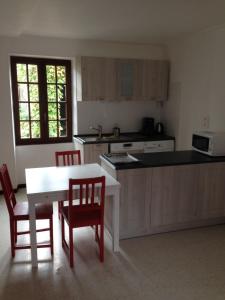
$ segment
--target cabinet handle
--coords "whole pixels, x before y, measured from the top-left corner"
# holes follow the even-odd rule
[[[124,149],[125,148],[130,147],[132,147],[132,143],[125,143],[127,144],[123,144]]]

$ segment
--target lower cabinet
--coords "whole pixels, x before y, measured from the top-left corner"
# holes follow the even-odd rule
[[[202,219],[216,218],[225,216],[225,163],[213,163],[209,164],[205,164],[199,165],[199,174],[198,183],[199,187],[198,194],[198,217]]]
[[[117,179],[121,184],[120,209],[120,238],[125,238],[147,234],[149,230],[149,196],[151,192],[151,185],[149,181],[151,177],[152,169],[134,169],[130,170],[126,170],[118,171]]]
[[[153,169],[152,178],[152,183],[151,204],[150,208],[151,216],[151,226],[158,226],[174,224],[188,222],[196,219],[197,212],[198,192],[198,168],[194,165],[181,165],[183,166],[162,167]]]
[[[225,223],[225,163],[210,163],[206,164],[199,164],[172,166],[167,166],[151,168],[120,170],[116,172],[114,177],[121,183],[120,206],[120,239],[127,238],[149,234],[174,230],[185,228],[190,228],[212,224],[216,224]]]
[[[86,164],[91,163],[96,163],[101,164],[99,156],[102,154],[107,153],[108,153],[108,144],[105,143],[101,144],[80,144],[79,142],[75,142],[75,148],[76,150],[80,150],[81,154],[81,162]]]
[[[203,224],[203,221],[211,220],[225,217],[225,163],[211,163],[207,164],[185,165],[180,166],[164,167],[153,169],[152,178],[152,187],[150,211],[150,227],[177,225],[179,229],[183,224],[190,225],[190,226],[195,224],[199,225]]]

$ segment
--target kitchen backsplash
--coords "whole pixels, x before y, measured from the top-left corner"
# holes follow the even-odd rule
[[[161,114],[161,107],[159,103],[155,102],[144,101],[114,102],[93,102],[77,102],[77,120],[74,120],[74,133],[77,134],[90,133],[94,132],[88,127],[99,124],[103,126],[103,132],[111,132],[115,124],[119,126],[122,132],[127,132],[138,131],[141,127],[143,117],[154,117],[156,122],[160,120]]]

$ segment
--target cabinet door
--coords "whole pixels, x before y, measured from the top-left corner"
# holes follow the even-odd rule
[[[96,163],[101,164],[100,158],[99,157],[101,154],[108,153],[108,144],[85,144],[87,145],[83,145],[84,151],[83,157],[84,163]]]
[[[149,225],[149,201],[151,184],[150,183],[150,176],[147,175],[152,171],[149,169],[135,169],[131,170],[124,170],[118,171],[118,175],[117,180],[121,183],[120,206],[120,238],[124,238],[137,236],[142,235],[148,233]]]
[[[157,61],[156,76],[156,100],[159,101],[166,101],[168,98],[168,91],[169,73],[169,62],[167,61]]]
[[[142,96],[142,74],[143,76],[142,67],[142,62],[141,60],[131,59],[117,59],[116,61],[117,83],[117,96],[118,100],[140,100]]]
[[[163,101],[167,100],[168,96],[168,90],[169,62],[167,61],[149,60],[145,60],[143,66],[143,79],[142,90],[143,98],[146,100],[159,101]]]
[[[82,96],[82,101],[109,101],[115,99],[116,91],[115,60],[111,58],[93,57],[81,57],[81,74]]]
[[[188,165],[186,166],[177,166],[154,168],[152,175],[152,186],[151,209],[151,226],[156,226],[169,225],[183,223],[196,219],[197,211],[197,187],[198,167],[194,165]]]
[[[221,217],[225,216],[225,197],[224,199],[225,191],[225,163],[212,163],[210,164],[204,164],[199,166],[199,193],[198,191],[199,199],[199,206],[198,213],[201,219],[205,219],[217,217]]]
[[[88,57],[82,57],[81,59],[82,81],[82,100],[104,100],[104,88],[105,84],[104,69],[104,58]]]
[[[104,91],[105,89],[104,97],[105,101],[113,101],[117,100],[116,97],[117,93],[116,92],[116,66],[115,59],[111,58],[104,58],[105,63],[104,64],[104,70],[105,82]]]

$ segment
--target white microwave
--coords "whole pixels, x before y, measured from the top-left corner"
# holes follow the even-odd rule
[[[225,132],[212,132],[206,131],[204,132],[197,132],[192,135],[192,147],[193,149],[202,153],[205,154],[212,156],[225,156]]]

